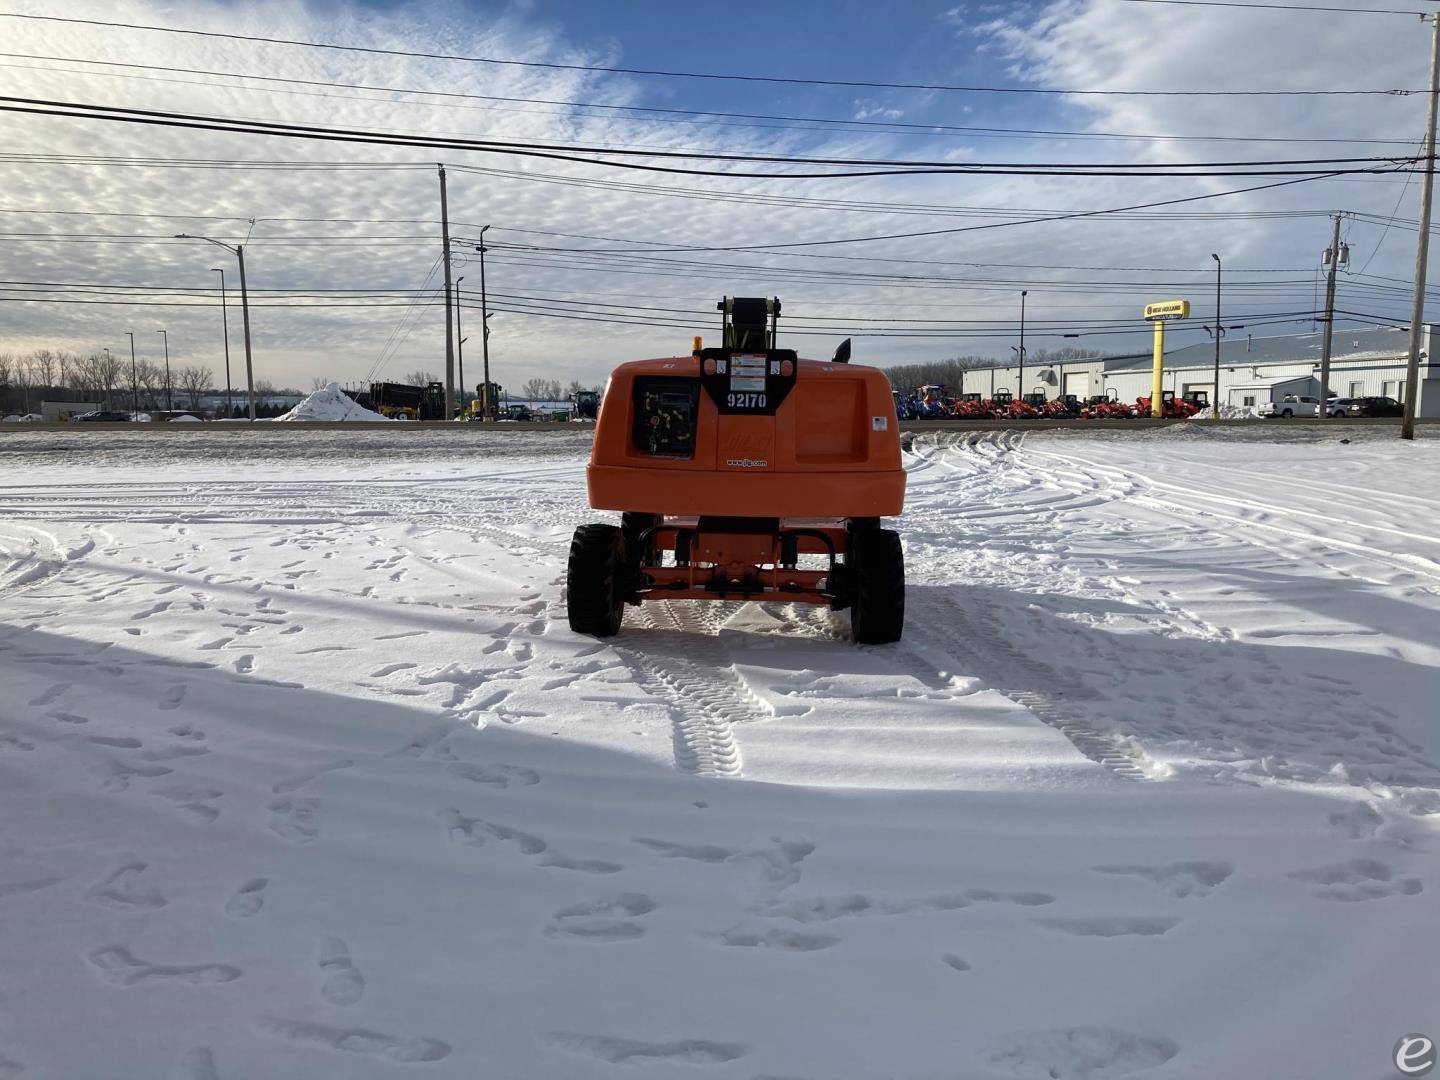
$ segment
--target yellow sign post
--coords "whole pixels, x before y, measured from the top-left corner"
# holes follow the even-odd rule
[[[1151,417],[1158,418],[1163,417],[1162,391],[1163,375],[1164,334],[1166,321],[1188,319],[1190,314],[1190,304],[1188,300],[1174,300],[1147,304],[1144,310],[1144,319],[1154,324]]]

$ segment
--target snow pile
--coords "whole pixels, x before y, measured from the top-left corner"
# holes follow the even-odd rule
[[[361,406],[343,392],[336,383],[330,382],[322,389],[313,392],[288,412],[274,419],[278,421],[387,421],[389,418]]]
[[[1220,419],[1259,419],[1263,416],[1255,406],[1242,406],[1223,404],[1220,408]],[[1192,419],[1204,420],[1214,418],[1213,410],[1207,407],[1194,415]]]
[[[169,422],[200,422],[198,418],[187,413],[171,417]]]

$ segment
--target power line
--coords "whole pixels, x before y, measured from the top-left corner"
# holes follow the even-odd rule
[[[1358,8],[1304,4],[1269,3],[1235,0],[1124,0],[1122,2],[1245,9],[1329,12],[1355,15],[1366,14],[1389,15],[1401,15],[1426,17],[1431,13],[1409,10]]]
[[[244,72],[224,71],[36,54],[0,52],[0,56],[256,81],[465,100],[547,105],[628,114],[654,114],[626,118],[695,125],[806,131],[835,130],[925,136],[945,134],[976,138],[1014,138],[1037,139],[1061,138],[1177,142],[1240,142],[1318,144],[1418,145],[1418,140],[1332,137],[1307,137],[1172,134],[996,127],[747,113],[482,94],[273,76]],[[223,83],[176,80],[79,69],[21,68],[129,78],[143,78],[186,85],[225,86],[234,89],[276,93],[304,93],[263,86],[233,86]],[[439,101],[412,104],[518,112],[523,115],[566,116],[555,111],[507,110]],[[312,96],[387,104],[411,104],[386,99],[317,93]],[[780,123],[756,123],[752,121],[776,121]]]
[[[479,56],[392,49],[213,31],[207,31],[149,24],[9,12],[0,12],[0,17],[93,26],[336,51],[529,68],[660,77],[796,85],[957,92],[1052,95],[1194,97],[1406,95],[1423,91],[1389,89],[1263,90],[1103,90],[1028,88],[822,79],[785,76],[662,70],[505,59]]]
[[[676,159],[744,163],[804,165],[882,170],[864,173],[820,173],[808,178],[889,174],[900,172],[1025,175],[1152,176],[1274,175],[1388,172],[1419,161],[1414,155],[1285,159],[1244,159],[1231,161],[1180,163],[1164,166],[1131,162],[1073,165],[1065,163],[1004,162],[958,162],[926,159],[823,157],[777,154],[743,154],[691,149],[636,149],[494,139],[446,138],[417,133],[372,132],[275,121],[249,120],[202,114],[0,95],[0,110],[24,113],[330,141],[433,147],[552,158],[600,165],[661,171],[700,172],[695,170],[605,160],[611,157]],[[738,173],[704,171],[704,175],[789,178],[810,176],[802,173]],[[1357,168],[1336,168],[1332,166],[1365,166]]]

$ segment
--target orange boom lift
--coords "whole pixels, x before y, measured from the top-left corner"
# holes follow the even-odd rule
[[[624,605],[659,599],[772,600],[818,604],[850,611],[853,636],[861,644],[898,641],[904,617],[904,568],[900,537],[880,520],[902,513],[906,481],[891,387],[882,371],[849,363],[850,342],[844,341],[831,361],[801,360],[793,350],[775,348],[780,299],[726,297],[717,307],[723,312],[723,347],[702,349],[698,337],[691,356],[622,363],[611,375],[599,414],[587,477],[590,507],[621,512],[621,525],[585,524],[574,532],[568,567],[568,616],[574,631],[602,637],[619,632]]]

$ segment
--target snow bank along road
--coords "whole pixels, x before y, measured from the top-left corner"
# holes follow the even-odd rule
[[[1118,436],[918,435],[909,457],[909,626],[900,646],[855,648],[829,613],[786,606],[647,604],[613,643],[577,638],[565,627],[562,584],[568,533],[584,518],[583,436],[490,432],[377,445],[362,433],[318,432],[306,440],[16,436],[0,449],[0,1076],[65,1078],[696,1077],[804,1080],[986,1078],[1380,1078],[1401,1035],[1440,1032],[1437,834],[1440,811],[1440,442],[1170,431]]]

